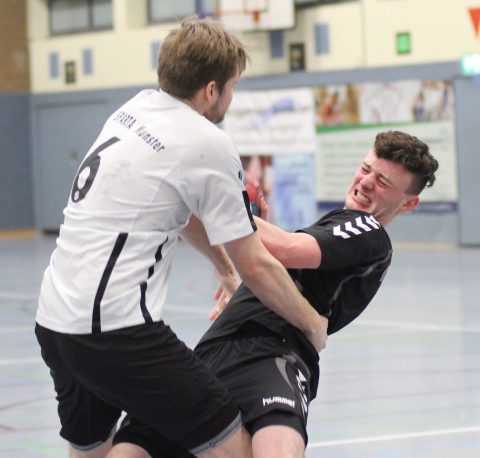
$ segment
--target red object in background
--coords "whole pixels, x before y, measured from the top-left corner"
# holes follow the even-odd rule
[[[471,8],[469,9],[468,9],[472,23],[474,28],[475,34],[478,39],[479,34],[480,18],[480,8]]]
[[[261,186],[260,182],[251,174],[245,171],[244,178],[244,183],[251,205],[252,214],[256,216],[260,216],[260,200],[264,195]]]

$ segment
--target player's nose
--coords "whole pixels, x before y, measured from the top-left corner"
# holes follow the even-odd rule
[[[360,180],[360,184],[364,187],[368,189],[370,189],[373,187],[374,181],[374,177],[371,175],[373,174],[367,174]]]

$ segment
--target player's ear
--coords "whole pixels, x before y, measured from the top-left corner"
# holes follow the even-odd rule
[[[213,102],[211,101],[215,102],[218,94],[218,89],[215,81],[210,81],[205,87],[204,92],[205,90],[205,96],[209,103]]]
[[[400,208],[401,213],[402,212],[408,212],[410,211],[418,205],[419,201],[419,197],[417,196],[409,196],[408,199],[403,204]]]

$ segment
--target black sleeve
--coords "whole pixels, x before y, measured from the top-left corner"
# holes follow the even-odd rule
[[[351,210],[337,210],[325,216],[313,225],[300,231],[312,235],[317,241],[321,249],[322,257],[320,270],[336,270],[358,265],[363,265],[377,259],[387,251],[391,249],[391,243],[385,230],[375,219],[372,215],[364,212]]]

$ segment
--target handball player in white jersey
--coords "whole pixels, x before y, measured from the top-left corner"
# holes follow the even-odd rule
[[[180,447],[198,456],[251,457],[251,438],[243,427],[239,410],[228,392],[198,357],[182,343],[161,319],[172,258],[179,235],[210,258],[225,290],[233,292],[237,285],[234,267],[246,285],[269,307],[303,333],[318,351],[325,347],[327,323],[298,291],[284,267],[267,252],[258,236],[243,183],[243,173],[239,157],[229,137],[214,124],[222,120],[231,102],[233,89],[249,58],[243,45],[219,24],[208,19],[185,21],[180,28],[172,31],[162,44],[158,64],[159,90],[142,91],[111,115],[83,161],[74,180],[56,247],[44,276],[40,294],[36,331],[43,357],[51,372],[57,394],[62,437],[69,442],[69,456],[90,458],[122,456],[116,447],[112,448],[112,437],[122,410],[142,421]]]

